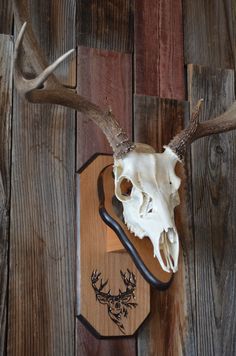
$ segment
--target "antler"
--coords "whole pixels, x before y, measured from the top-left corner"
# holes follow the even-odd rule
[[[76,93],[62,85],[52,74],[59,64],[67,58],[74,50],[70,50],[55,61],[54,63],[47,67],[46,62],[39,48],[30,24],[25,43],[25,51],[31,60],[33,57],[32,65],[36,73],[42,71],[35,79],[27,80],[23,75],[20,63],[20,57],[21,47],[26,27],[26,21],[21,29],[15,44],[14,59],[14,74],[15,84],[20,94],[33,103],[47,103],[56,104],[72,108],[81,112],[94,121],[100,127],[107,138],[113,150],[115,158],[119,158],[135,148],[135,145],[131,142],[126,134],[119,125],[111,111],[112,110],[105,111]],[[18,1],[14,0],[14,8],[16,17],[19,22],[28,18],[27,3],[23,0]]]
[[[213,134],[225,132],[236,129],[236,101],[232,104],[228,110],[221,115],[217,117],[204,122],[199,122],[199,112],[204,99],[198,100],[198,102],[192,113],[190,123],[188,127],[183,130],[172,139],[168,146],[172,151],[176,153],[180,160],[182,160],[186,152],[187,146],[199,138]]]

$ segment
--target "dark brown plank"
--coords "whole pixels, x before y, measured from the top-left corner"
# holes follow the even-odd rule
[[[83,47],[78,47],[78,68],[77,72],[78,84],[77,89],[79,93],[96,104],[105,109],[111,108],[117,119],[126,132],[131,135],[132,103],[132,58],[130,54],[91,49]],[[77,170],[95,153],[112,153],[111,149],[104,135],[99,128],[86,117],[78,113],[77,130]]]
[[[28,104],[15,94],[14,101],[12,178],[11,211],[11,232],[9,290],[8,347],[8,355],[74,355],[75,346],[74,342],[75,324],[74,308],[75,292],[75,253],[74,230],[74,203],[75,131],[74,112],[58,106]],[[32,16],[35,31],[49,60],[53,59],[54,53],[64,52],[65,43],[75,36],[68,31],[64,24],[74,8],[74,1],[67,2],[61,1],[34,1]],[[63,40],[59,40],[63,33]],[[55,17],[61,20],[56,22]],[[49,28],[54,29],[50,33]],[[61,75],[65,72],[61,69]]]
[[[231,0],[224,1],[220,0],[211,0],[207,1],[201,0],[200,1],[184,0],[184,44],[185,62],[186,64],[191,63],[210,66],[216,68],[235,68],[236,48],[236,6],[235,1]]]
[[[151,299],[151,316],[147,321],[144,328],[140,331],[138,339],[138,355],[194,355],[194,337],[192,321],[192,297],[190,294],[190,281],[193,276],[193,255],[191,247],[192,242],[190,232],[188,229],[190,223],[187,211],[186,191],[187,185],[187,178],[182,166],[179,164],[177,173],[181,177],[182,181],[180,194],[181,198],[181,206],[177,208],[176,216],[177,228],[179,232],[181,245],[179,267],[172,285],[169,290],[162,292],[153,291]],[[183,127],[185,116],[188,116],[188,104],[183,102],[152,97],[135,96],[135,141],[151,144],[158,152],[162,152],[162,146],[169,143],[172,137]]]
[[[112,0],[108,1],[104,0],[86,0],[88,1],[78,0],[77,21],[77,41],[78,45],[101,49],[127,52],[131,52],[133,48],[133,0]]]
[[[0,356],[6,355],[7,316],[7,292],[8,270],[9,227],[10,195],[10,173],[11,151],[11,137],[12,99],[12,67],[11,69],[13,54],[13,43],[9,35],[0,35],[0,117],[0,186]]]
[[[0,0],[0,34],[12,34],[13,16],[12,5],[12,1],[6,0]]]
[[[184,100],[185,96],[184,83],[183,43],[182,16],[182,0],[173,1],[169,0],[153,0],[149,1],[141,0],[135,2],[135,35],[135,90],[136,94],[156,96],[173,99]]]
[[[82,356],[96,355],[101,356],[105,355],[108,356],[132,356],[136,355],[136,346],[134,337],[129,338],[107,339],[101,340],[97,339],[82,325],[80,321],[78,321],[77,330],[77,355]]]
[[[235,145],[236,131],[225,134],[215,135],[199,140],[192,145],[192,178],[193,212],[195,250],[196,290],[196,318],[194,322],[197,328],[197,355],[234,355],[236,351],[236,320],[234,311],[236,307],[236,267],[235,263],[236,245],[235,233],[236,229],[235,217],[236,213],[236,195],[235,191],[236,171],[236,150]],[[202,111],[201,120],[206,120],[223,112],[231,104],[235,97],[235,87],[234,74],[233,70],[215,70],[211,68],[190,65],[188,70],[190,101],[193,106],[200,97],[205,99],[204,107]]]

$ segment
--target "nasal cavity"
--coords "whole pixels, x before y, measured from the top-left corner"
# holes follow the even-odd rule
[[[150,196],[147,208],[147,213],[152,213],[153,211],[153,201],[151,197]]]

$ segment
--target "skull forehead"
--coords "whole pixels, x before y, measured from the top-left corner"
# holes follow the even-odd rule
[[[115,161],[115,174],[117,179],[121,181],[123,177],[130,179],[137,187],[141,183],[145,185],[149,185],[154,183],[160,185],[172,183],[172,189],[178,189],[180,184],[180,179],[176,175],[174,169],[177,161],[175,157],[166,150],[162,153],[148,152],[133,151],[128,154],[122,159]]]

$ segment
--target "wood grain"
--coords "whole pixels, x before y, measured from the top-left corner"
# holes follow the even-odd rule
[[[10,195],[10,174],[11,170],[10,166],[11,162],[11,131],[12,109],[12,70],[13,48],[13,43],[9,35],[0,35],[0,117],[0,186],[0,356],[6,355],[7,316],[8,272],[9,227]]]
[[[182,178],[181,197],[181,206],[177,208],[176,216],[177,224],[177,228],[179,232],[181,245],[180,254],[179,269],[175,276],[173,283],[169,290],[162,293],[153,291],[151,299],[151,316],[147,321],[144,328],[140,332],[138,339],[138,355],[194,355],[194,337],[192,326],[191,305],[192,301],[189,289],[194,266],[192,257],[193,251],[188,247],[191,247],[191,235],[188,229],[190,223],[187,211],[186,192],[186,186],[187,178],[183,169],[180,165],[176,173]],[[173,136],[183,127],[184,121],[188,115],[188,104],[185,102],[179,102],[174,100],[160,99],[153,97],[135,96],[135,141],[151,144],[158,152],[162,152],[162,145],[167,144]]]
[[[77,330],[77,341],[76,345],[77,349],[77,356],[91,356],[95,355],[102,356],[132,356],[136,355],[136,345],[133,337],[125,338],[113,338],[101,340],[96,338],[78,321]]]
[[[135,28],[134,34],[135,40],[135,93],[143,95],[156,96],[173,99],[184,100],[185,96],[184,83],[183,43],[182,16],[182,0],[173,1],[169,0],[155,0],[147,1],[141,0],[135,2]]]
[[[78,271],[78,289],[77,294],[78,316],[86,319],[95,330],[102,336],[116,336],[133,335],[147,317],[150,311],[150,286],[141,275],[128,253],[107,253],[106,246],[106,238],[107,232],[110,228],[103,222],[99,213],[99,200],[97,192],[97,180],[100,173],[106,165],[111,165],[113,161],[112,156],[100,155],[78,174],[77,181],[77,236],[79,240]],[[108,305],[99,303],[96,299],[94,291],[91,285],[91,275],[94,270],[99,270],[103,282],[108,279],[108,285],[105,287],[103,292],[108,292],[109,288],[112,295],[118,295],[120,290],[124,292],[126,289],[125,285],[121,278],[120,273],[121,270],[126,273],[129,269],[136,277],[135,301],[132,297],[131,302],[137,303],[137,307],[128,309],[128,314],[126,318],[122,315],[121,320],[124,327],[124,334],[118,327],[114,321],[112,321],[108,314]],[[103,177],[107,192],[109,206],[114,192],[114,184],[110,177],[112,178],[110,169]],[[100,281],[97,284],[99,288]]]
[[[78,84],[77,89],[78,93],[82,93],[85,98],[105,109],[111,108],[117,120],[125,131],[131,136],[132,102],[132,59],[131,55],[122,53],[78,47],[78,64],[77,77]],[[86,117],[79,113],[77,113],[77,170],[95,153],[113,153],[103,133]]]
[[[79,47],[78,50],[78,92],[81,93],[89,99],[98,104],[106,108],[110,105],[117,118],[130,136],[131,134],[132,93],[132,59],[130,55],[126,54]],[[136,341],[134,337],[120,341],[106,340],[98,340],[86,330],[79,320],[77,321],[76,328],[76,355],[88,355],[93,352],[98,352],[98,355],[102,355],[103,351],[106,355],[112,355],[122,349],[121,355],[129,354],[131,356],[135,355],[136,345]],[[77,126],[77,160],[77,170],[90,158],[92,154],[99,152],[112,152],[107,143],[105,138],[99,130],[85,118],[78,115]]]
[[[78,45],[101,49],[125,52],[131,52],[133,48],[133,0],[112,0],[108,1],[104,0],[86,0],[88,1],[78,0],[77,17],[77,41]]]
[[[231,0],[224,1],[218,0],[212,0],[208,1],[200,0],[201,1],[184,0],[184,43],[185,63],[187,64],[192,63],[202,65],[210,66],[214,68],[235,68],[236,50],[236,6],[235,1]]]
[[[208,138],[199,140],[192,145],[192,181],[193,213],[196,266],[196,318],[194,322],[197,329],[197,353],[203,355],[232,355],[236,353],[236,347],[235,343],[236,333],[235,325],[236,325],[235,315],[232,311],[236,308],[235,292],[236,288],[236,266],[235,262],[236,244],[235,236],[236,226],[235,222],[236,206],[235,181],[236,177],[235,164],[236,150],[235,146],[236,134],[233,130],[232,132],[218,135],[213,135]],[[214,70],[213,68],[190,65],[188,69],[189,99],[192,106],[201,96],[205,101],[200,120],[206,120],[223,112],[235,99],[235,89],[234,70]]]
[[[75,144],[74,140],[75,128],[75,113],[68,109],[47,105],[43,106],[28,104],[15,94],[14,103],[12,170],[11,223],[10,269],[9,280],[8,355],[73,355],[75,347],[74,340],[75,321],[74,310],[75,288],[75,258],[74,227],[74,190]],[[54,22],[54,31],[48,32],[48,18],[44,12],[49,7],[55,11],[51,13],[53,23],[53,16],[60,18],[67,15],[67,11],[62,12],[62,6],[65,2],[34,1],[34,9],[32,13],[33,23],[38,22],[34,28],[44,50],[49,55],[56,52],[63,52],[65,43],[75,36],[71,33],[64,31],[64,42],[54,37],[58,27],[63,28],[63,23]],[[75,4],[67,1],[67,9]]]
[[[0,25],[0,34],[12,34],[13,16],[12,5],[12,1],[6,0],[0,0],[0,20],[1,18]]]
[[[64,1],[66,0],[59,0],[41,1],[29,0],[29,9],[32,23],[35,30],[39,35],[37,38],[41,48],[49,63],[50,64],[67,51],[76,47],[75,36],[76,35],[75,24],[76,0]],[[64,84],[70,87],[76,88],[76,54],[73,54],[57,68],[54,72],[58,79]]]

